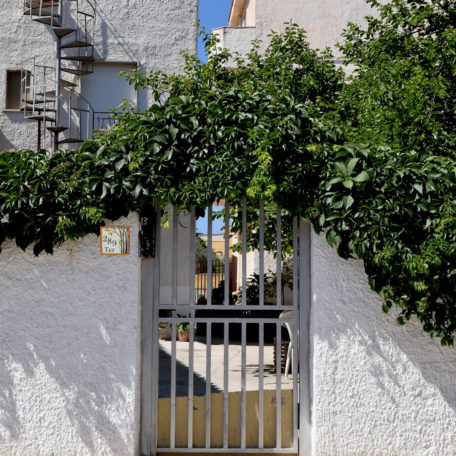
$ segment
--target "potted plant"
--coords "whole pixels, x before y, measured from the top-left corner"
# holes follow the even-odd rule
[[[178,340],[180,341],[187,342],[189,341],[189,331],[190,323],[188,322],[178,322],[176,324]]]

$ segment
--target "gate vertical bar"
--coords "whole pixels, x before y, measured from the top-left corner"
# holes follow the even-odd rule
[[[196,303],[195,294],[195,248],[196,234],[196,230],[195,223],[196,225],[195,214],[195,207],[192,207],[190,214],[190,260],[189,269],[189,305],[193,305]],[[191,316],[194,317],[194,309]]]
[[[299,342],[297,345],[299,348],[299,402],[300,406],[299,411],[299,456],[309,456],[311,451],[311,444],[310,440],[311,430],[311,422],[310,381],[310,368],[309,364],[310,348],[309,330],[310,324],[311,294],[311,254],[310,231],[310,223],[300,217],[299,224],[299,332]]]
[[[299,248],[298,241],[298,218],[293,216],[293,288],[292,292],[293,300],[293,306],[292,339],[293,343],[292,360],[293,392],[293,445],[296,449],[298,446],[298,401],[299,397],[298,392],[298,377],[297,373],[298,359],[297,355],[298,351],[297,343],[298,327],[297,323],[298,301],[299,296],[298,291],[298,268],[299,264],[298,249]]]
[[[230,229],[229,225],[230,211],[230,207],[229,202],[227,199],[225,202],[225,227],[224,231],[225,239],[225,251],[224,274],[224,305],[229,305],[230,276],[229,271],[229,266],[230,262],[229,255],[230,245],[229,247],[230,239]]]
[[[189,361],[188,384],[188,419],[187,444],[189,448],[193,448],[193,377],[194,379],[193,364],[194,336],[194,323],[191,323],[189,329]],[[196,303],[195,290],[195,250],[196,232],[195,207],[192,207],[190,214],[190,247],[189,282],[189,304],[192,305]],[[191,310],[191,317],[193,318],[195,314],[194,308]]]
[[[247,234],[247,207],[246,198],[244,197],[242,201],[242,226],[241,230],[242,244],[242,306],[246,306],[247,301],[246,298],[246,282],[247,270],[246,266],[247,248],[246,240]]]
[[[206,325],[206,402],[206,411],[205,415],[206,421],[205,429],[206,437],[206,448],[211,448],[211,349],[212,329],[212,325],[209,321]]]
[[[229,323],[225,322],[224,325],[224,372],[223,403],[223,448],[228,448],[228,437],[229,415],[229,408],[228,410],[229,402],[229,338]]]
[[[206,278],[207,282],[206,286],[207,290],[207,305],[212,305],[212,211],[212,204],[208,208],[208,231],[207,240],[208,238],[207,245],[207,273]]]
[[[281,391],[281,344],[281,323],[276,323],[276,448],[278,449],[282,447],[281,440],[281,401],[282,396]]]
[[[264,323],[259,323],[259,380],[258,413],[258,430],[259,434],[258,439],[258,446],[261,450],[264,445]]]
[[[160,243],[161,235],[161,207],[156,205],[155,210],[157,215],[156,228],[156,240],[155,257],[153,271],[153,306],[152,329],[152,358],[151,362],[152,366],[151,407],[152,409],[152,419],[151,440],[150,444],[152,456],[157,453],[157,422],[158,416],[159,382],[159,341],[158,337],[159,329],[159,317],[160,295],[160,261],[161,247]]]
[[[176,424],[176,337],[177,329],[174,321],[171,325],[172,342],[171,353],[171,387],[170,410],[170,448],[175,448]]]
[[[277,255],[276,270],[277,277],[276,290],[276,302],[277,306],[282,306],[282,273],[281,269],[282,251],[282,228],[281,207],[277,205],[276,219],[277,223],[276,244]]]
[[[193,360],[194,356],[194,324],[191,322],[189,330],[189,358],[188,397],[188,448],[193,448],[193,395],[194,387],[193,383],[194,375],[194,365]]]
[[[246,322],[243,321],[241,324],[241,333],[242,331],[241,340],[241,448],[244,449],[246,448]]]
[[[265,225],[264,202],[260,200],[259,216],[260,220],[259,221],[259,305],[262,306],[264,305],[264,237]]]
[[[174,306],[174,310],[176,310],[177,302],[177,294],[178,272],[178,233],[179,215],[177,207],[173,207],[172,232],[172,305]]]

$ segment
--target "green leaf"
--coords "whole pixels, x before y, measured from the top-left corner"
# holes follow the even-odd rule
[[[353,185],[353,181],[350,177],[350,179],[347,179],[342,182],[343,186],[347,188],[347,189],[351,189],[352,188],[354,184]]]
[[[419,192],[417,193],[423,194],[423,185],[421,184],[414,184],[413,187],[414,188]]]
[[[353,178],[353,179],[355,182],[360,183],[367,181],[369,178],[369,174],[365,171],[363,171]]]
[[[335,165],[340,174],[344,177],[346,177],[348,176],[348,172],[346,167],[344,163],[342,162],[335,162]]]
[[[142,188],[140,184],[138,183],[135,188],[133,192],[133,195],[135,199],[137,199],[140,193]]]
[[[353,197],[350,195],[343,197],[343,204],[346,210],[347,209],[348,209],[353,205],[354,201]]]
[[[346,167],[347,171],[347,175],[350,177],[356,165],[359,160],[359,158],[353,158],[351,159],[350,159]]]
[[[119,160],[116,164],[115,167],[117,171],[121,171],[120,170],[125,164],[125,159],[123,159]]]
[[[173,126],[170,126],[169,131],[171,137],[173,141],[175,140],[178,132],[178,129]]]

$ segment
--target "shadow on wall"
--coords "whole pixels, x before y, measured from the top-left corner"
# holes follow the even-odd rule
[[[0,449],[26,445],[29,452],[63,454],[71,447],[77,455],[83,452],[124,455],[133,453],[135,403],[137,311],[134,293],[137,277],[133,266],[126,270],[118,258],[109,258],[105,273],[100,266],[100,256],[97,251],[87,257],[88,246],[87,238],[73,245],[73,250],[58,249],[52,257],[45,255],[35,258],[6,243],[0,257],[0,405]],[[96,236],[90,236],[88,240],[97,242]]]
[[[449,408],[456,412],[456,347],[442,347],[438,339],[432,340],[423,330],[415,317],[404,326],[397,325],[394,308],[387,316],[381,309],[381,298],[369,288],[365,272],[361,261],[353,260],[346,261],[339,258],[327,244],[323,237],[313,234],[313,262],[312,282],[315,286],[312,304],[312,331],[317,344],[323,343],[326,347],[317,349],[326,352],[327,358],[314,360],[314,364],[322,361],[317,370],[328,368],[327,378],[350,373],[345,361],[351,359],[357,371],[353,375],[352,379],[359,380],[359,385],[353,385],[355,397],[364,386],[362,381],[373,382],[384,397],[389,397],[389,404],[383,403],[382,407],[404,407],[397,402],[404,399],[403,395],[408,395],[409,400],[426,403],[428,394],[432,394],[436,401],[441,403],[442,399]],[[446,412],[439,410],[442,416]],[[456,420],[456,415],[451,419]]]
[[[107,12],[98,4],[97,7],[97,16],[101,22],[100,28],[101,30],[101,43],[97,43],[95,38],[95,50],[97,55],[97,59],[104,60],[108,57],[108,43],[117,42],[117,43],[124,53],[121,60],[128,60],[124,57],[127,57],[130,61],[135,62],[139,60],[134,49],[132,48],[124,38],[122,32],[118,30],[109,17],[117,17],[120,13],[117,5],[114,2],[111,7],[111,11]],[[131,15],[131,12],[127,13]]]
[[[8,140],[2,132],[0,129],[0,151],[4,150],[13,149],[15,148],[13,144]]]

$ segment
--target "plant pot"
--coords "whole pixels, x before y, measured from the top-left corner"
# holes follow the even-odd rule
[[[177,331],[177,335],[178,341],[187,342],[189,341],[189,330],[185,330],[183,331]]]

